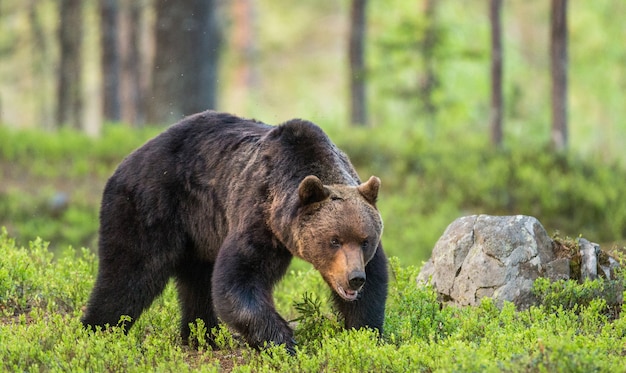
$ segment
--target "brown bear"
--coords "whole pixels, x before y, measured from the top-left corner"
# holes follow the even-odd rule
[[[252,347],[261,347],[266,343],[283,344],[292,353],[294,348],[293,331],[275,309],[272,294],[273,287],[283,276],[294,255],[312,264],[332,289],[334,302],[345,321],[346,328],[368,327],[382,332],[388,281],[387,260],[381,245],[383,225],[376,203],[380,180],[374,176],[362,184],[346,155],[337,148],[320,128],[307,121],[294,119],[276,127],[222,113],[208,111],[185,118],[139,148],[122,161],[105,186],[100,213],[98,276],[82,321],[87,326],[115,325],[123,314],[130,316],[132,324],[163,290],[170,278],[175,277],[182,311],[181,336],[187,342],[191,323],[201,318],[209,330],[218,325],[218,318],[240,333]]]

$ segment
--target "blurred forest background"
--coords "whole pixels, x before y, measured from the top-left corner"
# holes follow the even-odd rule
[[[364,179],[374,173],[384,180],[380,206],[385,222],[386,249],[410,265],[427,259],[437,238],[455,217],[475,213],[535,215],[550,232],[579,235],[619,249],[626,236],[626,120],[626,47],[615,41],[626,40],[626,25],[619,16],[626,13],[625,1],[510,0],[460,1],[275,0],[1,0],[0,11],[0,224],[24,241],[39,235],[55,245],[96,246],[98,200],[107,177],[126,154],[182,116],[211,108],[275,124],[297,116],[316,122],[346,151]]]

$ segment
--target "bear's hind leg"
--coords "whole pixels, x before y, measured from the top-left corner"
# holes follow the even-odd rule
[[[206,262],[198,262],[190,260],[182,264],[176,272],[178,294],[182,312],[180,331],[183,344],[189,343],[190,331],[189,323],[195,323],[196,319],[201,319],[204,323],[210,336],[211,329],[218,325],[218,320],[214,311],[211,293],[211,280],[213,269],[213,264]]]
[[[125,263],[112,262],[108,263],[101,263],[97,279],[82,320],[82,324],[93,326],[117,325],[122,315],[130,316],[131,322],[125,324],[126,332],[130,328],[145,309],[149,307],[155,298],[162,293],[169,279],[169,271],[159,268],[144,269],[140,268],[133,268]]]

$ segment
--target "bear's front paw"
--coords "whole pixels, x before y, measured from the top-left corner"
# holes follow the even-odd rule
[[[280,320],[284,322],[279,322],[273,334],[269,339],[268,343],[269,342],[275,345],[283,345],[288,353],[291,355],[295,355],[296,351],[295,350],[297,343],[293,336],[293,330],[289,326],[287,322]]]
[[[297,344],[296,340],[292,337],[289,338],[282,342],[272,341],[272,345],[281,345],[284,347],[288,354],[293,356],[296,355],[296,348]]]
[[[256,328],[257,333],[251,333],[246,338],[250,346],[259,349],[270,347],[274,345],[283,345],[289,354],[294,355],[295,353],[295,347],[297,343],[293,337],[293,330],[291,329],[286,321],[281,319],[273,323],[268,323],[266,320],[263,328]]]
[[[285,348],[288,353],[293,356],[297,353],[296,352],[295,348],[297,344],[296,340],[293,338],[292,338],[288,341],[290,342],[285,343]]]

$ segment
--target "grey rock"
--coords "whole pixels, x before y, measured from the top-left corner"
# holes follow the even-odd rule
[[[430,282],[443,299],[461,305],[477,305],[481,298],[487,296],[494,298],[500,306],[504,300],[510,301],[521,307],[526,307],[532,303],[533,297],[531,290],[533,281],[538,277],[546,274],[545,264],[556,259],[552,250],[552,240],[536,218],[521,215],[501,217],[482,215],[476,215],[458,218],[446,230],[435,246],[431,258],[425,265],[418,277],[418,282]],[[551,273],[556,277],[561,274]]]
[[[593,280],[597,278],[598,274],[597,270],[598,266],[598,257],[600,250],[599,245],[591,242],[583,238],[579,238],[578,243],[580,248],[581,260],[581,279],[586,280]]]
[[[598,245],[579,238],[580,253],[569,253],[557,249],[556,245],[536,218],[529,216],[500,216],[474,215],[460,218],[451,223],[436,244],[429,260],[423,267],[417,279],[418,283],[430,283],[444,301],[458,305],[478,305],[482,297],[492,297],[499,307],[506,301],[514,303],[518,309],[524,309],[536,303],[536,299],[532,292],[533,282],[539,277],[546,277],[553,281],[576,278],[584,280],[597,278],[599,274],[606,278],[615,278],[614,273],[618,265],[615,260],[601,251]],[[572,273],[571,256],[580,256],[580,273]],[[571,257],[563,257],[567,254]]]
[[[566,280],[571,278],[570,262],[570,258],[559,258],[561,259],[556,259],[546,264],[545,268],[546,272],[545,271],[546,276],[554,281],[561,280]]]

